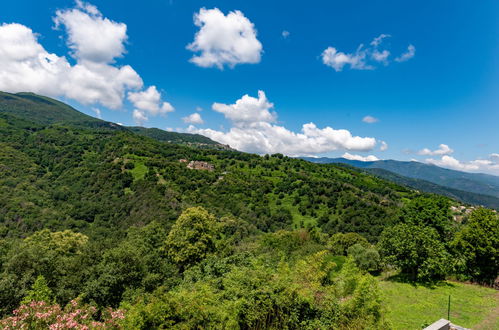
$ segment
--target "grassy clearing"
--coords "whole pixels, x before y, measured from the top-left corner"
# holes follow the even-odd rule
[[[131,171],[131,173],[134,179],[134,181],[136,181],[144,178],[146,173],[148,172],[148,169],[143,162],[139,161],[134,161],[134,167]]]
[[[499,292],[492,289],[470,284],[447,282],[440,284],[433,288],[386,280],[381,280],[380,285],[387,311],[387,316],[394,329],[421,329],[424,324],[430,324],[441,318],[447,318],[447,306],[449,294],[451,298],[451,307],[450,320],[454,323],[461,326],[474,329],[499,329],[499,321],[496,316],[499,304]]]

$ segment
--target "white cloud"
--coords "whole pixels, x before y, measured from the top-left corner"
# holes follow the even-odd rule
[[[190,61],[201,67],[217,67],[221,69],[226,65],[233,67],[238,64],[247,63],[259,63],[261,58],[262,45],[257,38],[257,33],[253,23],[240,11],[236,10],[224,15],[218,8],[210,9],[201,8],[199,12],[194,15],[194,24],[200,28],[196,34],[193,42],[187,46],[187,49],[200,54],[192,57]]]
[[[399,62],[403,62],[408,60],[414,57],[415,56],[416,48],[412,44],[408,46],[407,51],[395,59],[395,61]]]
[[[194,124],[203,124],[204,122],[200,114],[198,113],[193,113],[190,115],[182,118],[182,119],[185,123]]]
[[[195,109],[195,111],[199,112],[203,111],[203,108],[199,106],[198,105]]]
[[[149,88],[143,91],[139,92],[128,92],[128,100],[133,104],[135,108],[134,113],[134,118],[138,124],[148,120],[148,115],[152,116],[163,115],[163,116],[170,112],[174,111],[173,107],[169,102],[161,101],[161,94],[157,91],[156,86],[150,86]]]
[[[362,120],[363,122],[368,123],[370,124],[379,122],[379,119],[369,115],[367,116],[365,116]]]
[[[345,153],[342,155],[342,159],[343,158],[351,160],[364,161],[362,162],[373,161],[378,161],[379,159],[379,158],[373,155],[364,156],[347,153]]]
[[[268,101],[264,92],[262,91],[258,91],[258,98],[254,98],[246,94],[234,104],[229,105],[220,103],[215,103],[212,105],[212,109],[223,114],[227,118],[239,126],[244,123],[261,122],[266,122],[270,123],[275,122],[277,116],[275,112],[269,111],[273,108],[273,104]]]
[[[492,174],[499,175],[499,162],[495,162],[490,160],[479,159],[466,162],[460,161],[451,156],[445,155],[438,159],[426,159],[426,162],[438,166],[462,171],[471,172],[482,172]]]
[[[419,151],[418,154],[421,155],[428,155],[432,156],[437,155],[448,155],[453,153],[455,151],[448,146],[449,145],[444,144],[440,144],[438,149],[434,150],[433,151],[427,148],[425,148]]]
[[[173,106],[167,102],[161,102],[161,94],[157,91],[156,86],[150,86],[149,88],[143,91],[139,92],[128,92],[128,98],[133,104],[137,109],[145,111],[153,115],[163,115],[174,110]]]
[[[210,129],[199,129],[191,125],[186,131],[207,136],[220,143],[227,144],[239,150],[261,154],[270,153],[282,153],[293,156],[318,154],[337,150],[360,151],[370,151],[376,146],[376,138],[354,136],[347,130],[330,128],[332,127],[319,128],[313,123],[304,124],[300,132],[294,132],[282,126],[276,125],[277,115],[270,111],[274,105],[268,101],[263,91],[259,91],[257,98],[246,95],[231,105],[216,103],[212,105],[213,110],[222,113],[233,125],[227,132]]]
[[[136,109],[133,112],[133,118],[136,124],[141,125],[143,125],[148,119],[148,118],[144,112]]]
[[[381,141],[380,151],[386,151],[388,149],[388,145],[385,141]]]
[[[372,70],[376,68],[375,64],[383,63],[385,66],[389,64],[390,51],[386,49],[380,49],[384,39],[391,36],[387,34],[381,34],[377,37],[376,37],[370,42],[368,47],[366,47],[362,44],[359,45],[354,53],[347,53],[339,51],[334,47],[329,47],[324,50],[321,55],[324,64],[333,68],[337,72],[342,71],[344,67],[348,66],[352,69],[359,70]],[[415,55],[415,47],[410,45],[407,52],[396,58],[397,62],[405,61],[411,58]]]
[[[490,158],[494,160],[498,160],[499,162],[499,153],[493,153],[489,155]]]
[[[366,53],[363,49],[363,45],[360,45],[356,52],[353,54],[345,54],[347,53],[337,51],[337,49],[333,47],[329,47],[323,51],[322,56],[322,60],[324,64],[333,68],[337,72],[341,71],[345,65],[350,65],[351,69],[364,70],[373,69],[373,67],[366,64]]]
[[[123,55],[125,51],[124,43],[127,39],[127,26],[123,23],[114,22],[102,16],[95,6],[84,3],[78,0],[76,8],[65,10],[58,10],[54,19],[56,27],[64,25],[68,35],[68,46],[72,49],[74,57],[80,60],[85,60],[100,63],[107,63],[114,62],[114,59]]]
[[[286,39],[290,36],[290,32],[286,30],[282,31],[282,36],[285,40]]]
[[[372,52],[372,57],[375,61],[384,63],[386,66],[388,63],[388,58],[390,54],[391,53],[387,50],[380,51],[376,50]]]
[[[379,36],[374,38],[371,42],[370,45],[374,47],[377,47],[382,43],[383,39],[391,37],[391,35],[387,34],[380,34]]]
[[[56,26],[64,28],[68,35],[68,47],[72,50],[71,55],[76,61],[75,65],[70,64],[66,57],[50,53],[38,42],[38,35],[29,28],[20,24],[1,24],[0,29],[0,90],[11,92],[29,91],[55,97],[63,96],[87,105],[99,103],[104,106],[115,109],[122,106],[126,90],[142,88],[143,81],[130,65],[118,66],[113,64],[115,58],[123,55],[125,51],[124,44],[126,40],[126,24],[118,23],[105,19],[95,6],[77,0],[77,6],[72,9],[57,11],[54,20]]]
[[[97,118],[102,119],[102,117],[101,110],[97,108],[92,108],[92,111],[96,114]]]

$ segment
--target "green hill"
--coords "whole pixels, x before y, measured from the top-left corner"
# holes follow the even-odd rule
[[[0,113],[9,114],[28,121],[44,125],[50,124],[54,124],[76,126],[86,128],[98,128],[116,130],[129,130],[141,135],[153,138],[159,141],[181,144],[203,148],[230,149],[230,147],[220,144],[206,137],[196,134],[181,133],[164,131],[156,128],[132,127],[126,127],[114,123],[101,120],[82,113],[68,105],[54,99],[32,93],[19,93],[15,94],[0,92]]]
[[[38,123],[43,124],[78,122],[96,122],[100,120],[84,114],[65,104],[56,100],[43,96],[37,95],[33,93],[19,93],[15,94],[0,92],[0,113],[6,113]]]
[[[50,225],[54,229],[75,226],[89,230],[96,221],[119,227],[153,220],[158,217],[167,219],[177,216],[181,205],[206,205],[219,215],[230,214],[246,219],[262,230],[291,224],[297,227],[316,223],[318,219],[346,232],[350,231],[362,233],[374,241],[384,226],[392,221],[401,198],[413,194],[409,190],[360,172],[335,165],[324,166],[286,157],[265,157],[227,150],[202,149],[162,142],[124,130],[107,130],[57,125],[40,125],[5,114],[0,114],[0,140],[4,162],[0,166],[17,169],[21,163],[9,164],[10,160],[21,159],[31,171],[20,171],[14,180],[21,180],[14,187],[29,185],[32,192],[26,196],[23,189],[3,190],[0,220],[8,229],[23,228],[34,230]],[[214,165],[215,171],[191,171],[179,159],[206,161]],[[134,169],[141,167],[141,181],[134,174]],[[372,211],[378,215],[374,220],[367,215]],[[20,200],[30,206],[20,208]],[[172,200],[164,200],[164,194],[171,196]],[[274,223],[279,218],[282,224]]]

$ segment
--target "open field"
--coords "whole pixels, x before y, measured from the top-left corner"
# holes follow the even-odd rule
[[[475,285],[452,282],[446,282],[432,288],[423,286],[386,280],[381,280],[380,285],[387,310],[387,316],[394,329],[421,329],[424,324],[430,324],[441,318],[447,318],[447,306],[449,294],[451,298],[451,305],[450,320],[457,325],[473,329],[499,329],[499,291]]]

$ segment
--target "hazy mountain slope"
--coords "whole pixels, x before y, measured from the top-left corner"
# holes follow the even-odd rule
[[[443,195],[460,201],[467,204],[480,205],[498,210],[499,210],[499,198],[492,196],[474,193],[441,186],[425,180],[411,178],[399,175],[384,169],[372,168],[367,168],[365,171],[381,178],[421,191]]]
[[[343,163],[351,165],[355,167],[364,168],[377,168],[384,169],[403,176],[411,178],[425,180],[442,186],[464,191],[471,192],[478,194],[494,196],[499,198],[499,177],[491,175],[474,173],[468,173],[442,168],[432,165],[415,162],[407,162],[391,160],[383,160],[371,162],[365,162],[345,159],[343,158],[305,158],[306,160],[318,163]]]

